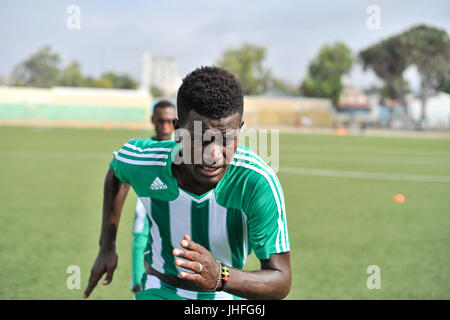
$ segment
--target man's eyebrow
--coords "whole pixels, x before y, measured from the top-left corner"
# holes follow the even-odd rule
[[[227,130],[225,133],[226,136],[235,136],[237,134],[238,130],[236,129],[229,129],[231,130]]]
[[[225,129],[209,128],[205,130],[201,129],[203,130],[203,134],[204,133],[214,132],[212,133],[220,132],[223,136],[227,136],[235,134],[236,130],[237,129],[223,128]]]

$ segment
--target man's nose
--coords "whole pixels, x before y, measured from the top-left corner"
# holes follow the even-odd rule
[[[172,130],[173,128],[172,122],[171,121],[167,121],[163,123],[163,129],[166,131]]]
[[[223,146],[213,142],[214,143],[211,143],[205,148],[204,159],[207,164],[213,164],[220,163],[222,162],[223,152]]]

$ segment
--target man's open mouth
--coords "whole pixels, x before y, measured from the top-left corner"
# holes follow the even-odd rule
[[[207,176],[214,176],[216,175],[222,170],[223,166],[215,166],[203,165],[199,165],[198,168],[201,174]]]

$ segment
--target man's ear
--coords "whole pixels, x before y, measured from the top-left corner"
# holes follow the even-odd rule
[[[175,130],[179,129],[180,127],[178,119],[173,119],[172,121],[174,129]]]

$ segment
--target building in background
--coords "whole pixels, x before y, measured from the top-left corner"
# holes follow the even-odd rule
[[[142,56],[141,78],[140,89],[143,90],[149,91],[153,89],[158,91],[162,97],[170,98],[174,98],[181,83],[182,78],[178,71],[178,64],[176,58],[167,56],[157,56],[153,55],[149,52],[144,52]]]
[[[368,98],[360,88],[346,87],[342,90],[337,107],[337,112],[348,113],[353,115],[360,114],[370,114],[371,107],[368,101]]]
[[[439,129],[446,129],[450,128],[450,95],[444,92],[440,92],[436,95],[428,98],[427,100],[425,116],[425,121],[424,125],[426,128]],[[419,122],[420,120],[422,110],[422,106],[421,102],[419,98],[414,98],[409,106],[409,112],[411,116],[414,121]]]
[[[351,126],[359,126],[363,123],[369,122],[373,120],[373,115],[371,112],[372,107],[370,103],[368,98],[360,88],[348,87],[344,87],[343,89],[336,107],[337,112],[335,116],[335,125],[348,127]]]

